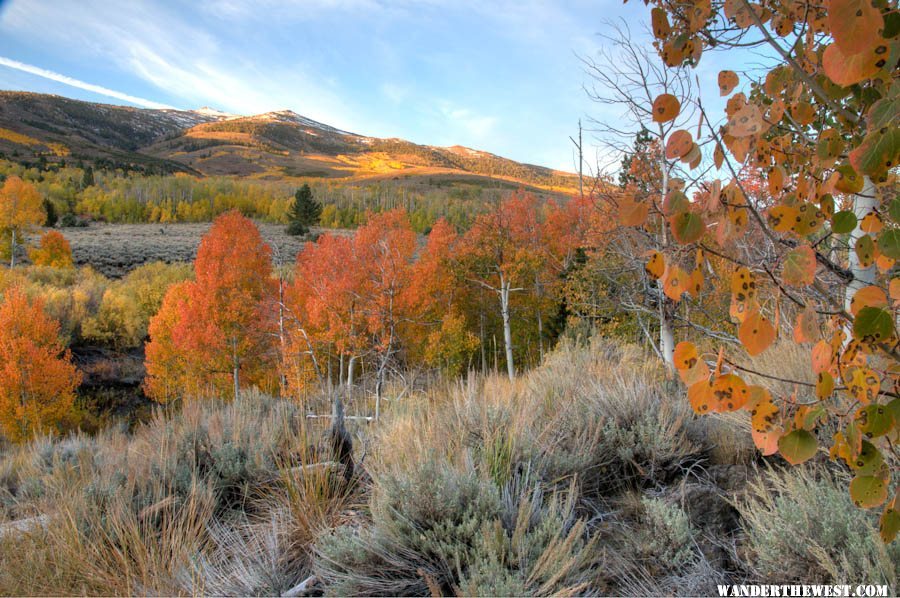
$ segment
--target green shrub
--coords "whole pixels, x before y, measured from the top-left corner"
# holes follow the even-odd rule
[[[500,489],[492,480],[481,478],[472,467],[456,469],[435,461],[427,461],[402,476],[377,477],[370,505],[372,523],[366,527],[344,526],[320,537],[316,545],[316,572],[325,584],[327,593],[337,595],[420,595],[438,592],[468,595],[514,595],[562,593],[584,587],[592,577],[591,557],[593,544],[584,521],[575,518],[575,486],[546,498],[538,485],[525,478],[514,478]]]
[[[747,494],[736,505],[743,519],[748,542],[751,568],[760,577],[775,583],[880,583],[895,586],[900,575],[900,543],[883,544],[877,532],[877,513],[863,510],[854,506],[847,491],[847,481],[844,473],[834,473],[820,467],[795,467],[781,471],[770,470],[749,486]]]

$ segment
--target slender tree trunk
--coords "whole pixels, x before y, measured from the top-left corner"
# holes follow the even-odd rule
[[[485,316],[483,308],[480,313],[480,329],[481,351],[481,368],[482,372],[487,372],[488,369],[486,353],[485,324]]]
[[[10,267],[11,269],[15,267],[15,257],[17,241],[16,238],[16,231],[14,227],[11,232],[12,235],[11,240],[11,250]]]
[[[350,356],[347,369],[347,387],[352,388],[354,384],[354,367],[356,356]]]
[[[865,175],[863,188],[860,194],[854,195],[853,210],[858,220],[856,228],[850,233],[848,257],[849,268],[854,278],[847,286],[844,301],[844,309],[849,312],[851,301],[855,293],[860,289],[875,283],[876,268],[873,264],[867,268],[863,268],[854,249],[857,241],[866,234],[861,228],[862,219],[876,207],[875,188],[870,178]]]
[[[544,358],[543,339],[542,315],[539,307],[536,312],[537,323],[538,337],[539,358],[539,362],[542,363]]]
[[[670,374],[674,374],[674,336],[671,317],[666,305],[667,297],[664,292],[662,277],[657,282],[659,297],[659,310],[660,344],[659,349],[666,367]],[[661,160],[662,183],[661,204],[663,206],[668,190],[668,170],[664,156]],[[667,243],[666,226],[664,220],[661,224],[661,234],[663,245]]]
[[[279,377],[282,398],[286,395],[287,384],[286,371],[286,364],[287,360],[286,351],[286,343],[284,319],[284,282],[283,277],[279,276],[279,338],[281,354],[281,369]]]
[[[515,379],[515,370],[513,358],[513,351],[511,330],[509,306],[510,282],[506,280],[501,273],[501,285],[500,292],[501,308],[504,332],[504,339],[508,376],[511,382]]]
[[[240,391],[239,380],[239,358],[237,352],[237,342],[236,338],[232,338],[233,354],[233,389],[235,401],[239,398]]]

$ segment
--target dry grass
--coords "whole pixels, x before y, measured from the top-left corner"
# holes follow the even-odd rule
[[[137,429],[133,435],[110,429],[93,438],[78,435],[56,443],[45,440],[16,450],[0,461],[5,520],[15,520],[44,512],[49,518],[46,527],[4,537],[0,545],[0,594],[139,594],[266,593],[281,592],[299,581],[310,566],[307,549],[314,534],[336,523],[352,497],[353,487],[337,476],[303,468],[318,456],[308,448],[308,429],[298,405],[253,394],[231,404],[191,403],[177,414],[160,411],[152,422]]]
[[[366,425],[365,462],[349,482],[338,465],[315,464],[326,458],[317,450],[326,420],[307,420],[300,405],[253,394],[235,403],[190,403],[180,410],[162,411],[131,434],[116,429],[10,449],[0,460],[0,524],[45,515],[46,523],[0,537],[0,594],[167,594],[257,595],[281,593],[314,574],[315,592],[330,595],[700,595],[714,592],[716,583],[756,583],[785,581],[895,583],[900,553],[875,541],[872,514],[852,508],[841,475],[813,469],[767,470],[759,480],[742,418],[695,418],[682,393],[645,354],[635,348],[598,341],[587,347],[562,344],[540,367],[511,383],[501,377],[473,375],[386,403],[382,422]]]

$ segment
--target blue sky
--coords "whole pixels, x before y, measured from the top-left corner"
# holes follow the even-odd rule
[[[197,3],[140,0],[0,0],[0,88],[29,90],[103,102],[169,106],[186,109],[208,106],[243,115],[286,108],[346,130],[381,137],[399,137],[429,145],[466,145],[519,160],[574,171],[570,136],[576,134],[578,118],[601,113],[581,89],[587,78],[577,56],[594,55],[600,48],[604,20],[621,17],[641,41],[649,12],[642,2],[601,1],[487,0],[212,0]],[[98,87],[88,89],[63,82],[66,77]]]

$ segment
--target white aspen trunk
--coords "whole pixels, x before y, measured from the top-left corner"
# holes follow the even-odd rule
[[[16,231],[14,227],[11,232],[12,235],[11,240],[11,250],[10,267],[11,269],[15,267],[16,240]]]
[[[513,352],[511,331],[509,307],[510,282],[506,280],[501,273],[500,281],[501,283],[500,293],[502,318],[503,319],[504,339],[508,376],[511,382],[515,379],[515,370],[513,358]]]
[[[867,268],[863,268],[855,251],[856,242],[866,234],[861,228],[861,220],[876,207],[875,188],[870,178],[865,175],[863,188],[860,194],[854,195],[853,210],[858,220],[856,228],[850,233],[849,240],[848,264],[854,279],[848,283],[845,294],[844,303],[844,308],[849,314],[851,301],[855,293],[860,289],[875,283],[876,268],[874,264]]]
[[[666,298],[661,277],[657,282],[659,297],[659,310],[660,344],[659,349],[666,367],[670,374],[674,373],[675,369],[674,364],[674,335],[671,320],[666,305]],[[662,183],[661,204],[662,206],[666,199],[668,183],[668,173],[667,166],[664,156],[661,160]],[[666,242],[666,233],[665,222],[661,222],[661,233],[664,246]]]
[[[351,356],[348,363],[347,372],[347,386],[352,388],[354,383],[354,365],[356,358],[355,356]]]

